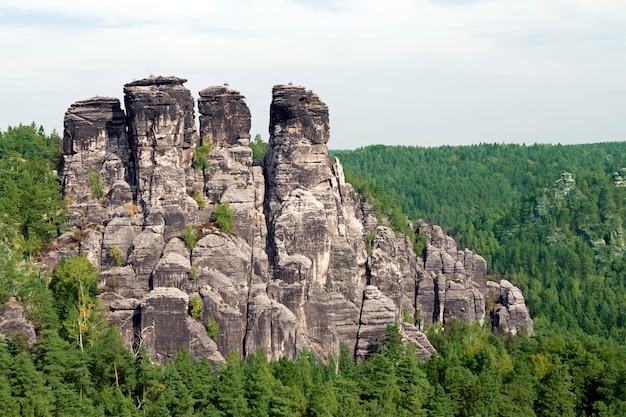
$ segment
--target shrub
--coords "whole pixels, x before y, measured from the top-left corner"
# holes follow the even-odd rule
[[[210,318],[207,324],[207,333],[212,340],[217,341],[219,334],[219,325],[216,320],[212,317],[213,318]]]
[[[192,296],[189,301],[189,315],[195,319],[200,319],[202,315],[203,308],[202,301],[200,297],[196,295],[197,296]]]
[[[206,207],[206,204],[200,192],[196,191],[195,190],[193,197],[193,198],[196,202],[198,206],[198,208],[202,209]]]
[[[215,222],[217,226],[221,229],[225,231],[232,231],[233,227],[234,214],[228,202],[217,204],[215,212]]]
[[[192,266],[189,270],[189,278],[194,282],[198,280],[199,276],[199,271],[197,267],[196,266]]]
[[[99,173],[95,172],[91,172],[89,176],[89,182],[92,192],[92,199],[98,199],[102,197],[104,193],[104,184],[100,178]]]
[[[211,149],[211,144],[210,142],[203,145],[197,147],[194,153],[193,157],[192,164],[195,169],[204,169],[209,167],[209,163],[208,159],[207,159]]]
[[[197,237],[197,230],[194,226],[188,225],[186,225],[182,236],[183,240],[188,248],[192,250],[195,245]]]
[[[411,317],[411,314],[409,310],[403,308],[402,313],[403,322],[410,324],[413,324],[413,317]]]
[[[420,257],[423,253],[424,248],[425,248],[428,237],[425,233],[420,234],[416,235],[413,246],[414,253]]]
[[[119,267],[123,264],[121,255],[118,248],[114,246],[112,246],[109,252],[109,256],[113,259],[116,266]]]

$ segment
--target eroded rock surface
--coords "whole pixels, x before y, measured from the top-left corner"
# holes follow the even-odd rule
[[[305,348],[322,357],[337,353],[344,342],[361,359],[378,350],[389,322],[397,322],[405,342],[415,344],[418,355],[425,359],[435,351],[421,331],[427,324],[457,320],[484,322],[487,291],[498,300],[493,315],[495,324],[512,333],[532,327],[520,291],[506,282],[487,284],[485,260],[468,250],[462,250],[437,226],[421,225],[418,232],[428,235],[424,256],[416,256],[408,239],[377,223],[370,206],[346,183],[340,162],[329,157],[327,145],[330,136],[328,108],[317,95],[300,86],[275,85],[270,112],[270,147],[262,164],[253,163],[250,145],[250,112],[240,92],[224,87],[209,87],[199,92],[200,127],[196,135],[193,98],[180,77],[150,77],[124,86],[126,114],[117,99],[95,98],[75,103],[66,113],[62,180],[72,213],[72,229],[64,235],[59,252],[68,255],[83,253],[101,270],[101,302],[109,309],[108,320],[117,324],[129,348],[145,346],[153,361],[169,361],[182,347],[217,364],[232,350],[244,356],[263,348],[270,358],[294,357]],[[217,211],[232,212],[232,229],[216,221]],[[373,236],[366,251],[364,236]]]

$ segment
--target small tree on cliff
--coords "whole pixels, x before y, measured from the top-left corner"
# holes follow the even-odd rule
[[[232,231],[233,227],[234,215],[232,210],[228,202],[224,202],[217,205],[215,212],[215,222],[218,227],[223,230],[228,232]]]
[[[264,157],[267,152],[268,148],[268,143],[263,141],[260,134],[256,134],[255,139],[249,144],[252,150],[253,156],[253,161],[261,161]]]

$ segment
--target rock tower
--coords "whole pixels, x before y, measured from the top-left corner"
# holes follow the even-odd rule
[[[417,231],[428,236],[424,256],[416,256],[408,239],[377,223],[367,204],[345,180],[340,162],[329,157],[327,144],[330,137],[328,109],[317,95],[301,86],[277,85],[272,90],[269,149],[263,163],[253,161],[250,146],[250,112],[240,92],[224,87],[209,87],[199,92],[199,130],[195,127],[194,100],[180,77],[152,77],[124,85],[125,112],[116,98],[96,97],[73,104],[66,112],[61,179],[71,213],[71,230],[62,235],[60,256],[83,254],[101,270],[100,297],[110,322],[117,324],[129,349],[145,346],[151,358],[159,363],[170,360],[180,348],[187,348],[195,358],[205,357],[217,364],[232,350],[244,357],[262,348],[270,358],[293,357],[306,348],[322,358],[337,353],[344,343],[361,359],[377,350],[390,322],[397,322],[407,343],[416,344],[418,355],[426,359],[435,350],[421,331],[428,324],[456,320],[484,322],[487,292],[496,300],[492,322],[509,332],[533,328],[520,291],[507,282],[487,282],[485,260],[467,249],[463,250],[437,226],[421,225]],[[220,209],[232,216],[232,227],[217,227],[216,214]],[[366,250],[364,236],[375,236]]]

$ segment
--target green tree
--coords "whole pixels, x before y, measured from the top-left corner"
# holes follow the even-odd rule
[[[264,157],[267,152],[268,148],[268,143],[263,141],[260,134],[256,134],[253,141],[251,141],[250,146],[252,150],[253,161],[261,161]]]
[[[84,254],[76,257],[63,259],[58,265],[54,272],[51,284],[57,300],[58,311],[66,333],[68,337],[76,341],[82,351],[85,346],[85,342],[93,342],[97,332],[102,327],[102,320],[99,310],[99,303],[96,295],[99,272],[89,261]]]
[[[228,202],[217,204],[214,217],[216,225],[221,229],[229,232],[233,230],[234,214]]]
[[[242,362],[233,351],[227,358],[226,363],[221,366],[219,378],[220,382],[217,387],[217,406],[224,416],[241,417],[249,415],[249,410],[245,395],[245,376]]]
[[[12,359],[10,380],[12,392],[12,396],[16,401],[20,409],[19,413],[23,416],[52,416],[52,405],[54,402],[54,397],[52,392],[49,387],[44,384],[44,377],[35,367],[28,353],[22,351]]]
[[[192,164],[195,169],[205,169],[209,167],[209,161],[208,159],[210,151],[211,151],[212,143],[209,142],[199,146],[197,148],[193,155]]]

